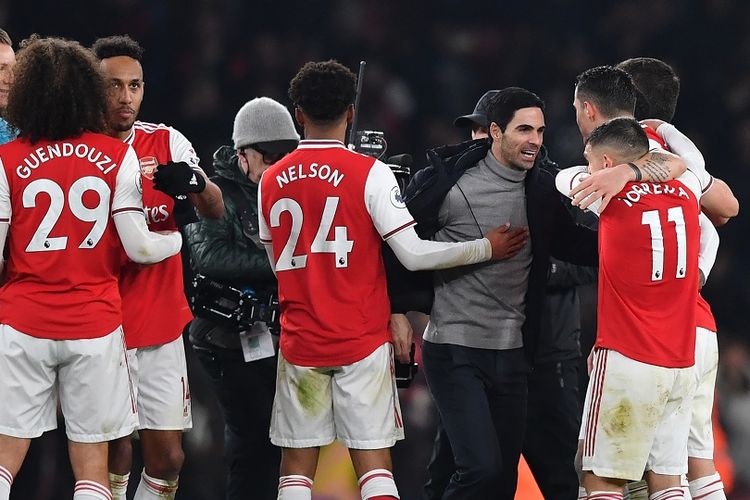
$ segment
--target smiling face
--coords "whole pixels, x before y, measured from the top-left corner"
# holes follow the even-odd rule
[[[0,44],[0,110],[4,110],[7,106],[8,102],[8,97],[13,80],[13,69],[16,62],[15,53],[10,45]]]
[[[538,107],[529,107],[516,110],[504,132],[500,128],[494,121],[490,126],[490,133],[493,139],[492,148],[493,156],[503,165],[519,170],[528,170],[533,167],[536,157],[542,145],[545,124],[543,111]]]
[[[122,139],[126,138],[137,118],[144,94],[143,70],[139,61],[127,56],[117,56],[101,60],[100,67],[108,90],[107,111],[106,115],[108,134]]]

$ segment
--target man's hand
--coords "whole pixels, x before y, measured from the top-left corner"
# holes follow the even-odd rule
[[[603,212],[610,200],[623,189],[627,182],[631,180],[632,169],[626,165],[620,165],[610,168],[606,168],[593,173],[584,179],[576,186],[571,191],[569,195],[572,199],[572,204],[582,209],[586,209],[593,203],[600,199],[602,200],[599,212]]]
[[[510,223],[506,223],[501,226],[488,232],[484,235],[490,242],[492,249],[492,260],[499,260],[513,257],[526,243],[529,237],[529,232],[527,227],[510,229]]]
[[[199,220],[193,205],[190,200],[177,198],[174,203],[173,212],[175,222],[179,229],[189,224],[200,221]]]
[[[154,174],[154,188],[167,194],[174,197],[191,193],[201,193],[206,187],[206,181],[200,173],[194,170],[185,162],[176,162],[169,161],[167,164],[158,166]]]
[[[413,331],[410,322],[404,314],[391,314],[390,319],[389,326],[392,336],[395,354],[395,358],[402,363],[410,363],[410,351],[412,343]]]

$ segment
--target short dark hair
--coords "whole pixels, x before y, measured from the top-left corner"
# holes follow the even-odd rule
[[[630,76],[624,70],[609,66],[599,66],[587,70],[580,74],[576,79],[577,98],[581,101],[591,101],[597,106],[601,113],[608,117],[615,117],[621,113],[634,114],[636,99],[636,88]]]
[[[21,43],[15,68],[15,81],[10,93],[5,118],[33,144],[41,139],[58,140],[78,136],[85,131],[100,132],[104,130],[104,116],[106,101],[105,89],[98,62],[91,51],[76,42],[58,38],[43,38],[33,35]]]
[[[104,59],[113,57],[124,56],[132,58],[136,60],[141,61],[144,50],[138,42],[134,40],[128,35],[116,35],[97,39],[94,43],[91,48],[98,59]]]
[[[0,30],[0,44],[12,46],[12,41],[9,35],[5,30],[1,29]]]
[[[648,152],[649,148],[649,141],[645,132],[639,122],[632,118],[619,117],[611,120],[595,128],[586,140],[586,144],[588,144],[592,147],[606,147],[611,148],[623,156],[620,158],[624,161],[630,161],[639,158]]]
[[[680,79],[670,65],[658,59],[643,57],[627,59],[616,66],[628,73],[631,77],[637,89],[637,98],[634,116],[638,119],[656,118],[670,122],[674,116],[680,91]]]
[[[323,124],[330,123],[340,118],[354,101],[356,93],[357,78],[353,72],[335,60],[330,60],[322,62],[307,62],[291,80],[288,95],[295,106],[300,108],[312,121]]]
[[[513,118],[515,112],[519,109],[531,107],[537,107],[544,111],[545,107],[544,101],[531,91],[518,87],[508,87],[499,91],[491,100],[487,109],[488,123],[496,123],[500,129],[504,132],[508,124]]]

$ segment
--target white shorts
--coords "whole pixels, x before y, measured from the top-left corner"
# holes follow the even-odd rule
[[[695,359],[696,363],[694,367],[698,381],[698,385],[693,402],[692,418],[687,448],[689,457],[708,459],[713,459],[714,446],[712,424],[712,412],[714,400],[714,391],[718,367],[718,349],[717,334],[701,327],[697,328]]]
[[[136,399],[140,424],[138,429],[163,430],[186,430],[192,428],[191,398],[188,382],[184,343],[182,336],[166,344],[128,350],[128,357],[136,391]]]
[[[351,449],[379,449],[392,447],[396,441],[404,438],[403,423],[395,382],[392,348],[391,343],[385,343],[364,359],[346,366],[317,368],[297,366],[286,361],[280,352],[279,356],[276,389],[272,413],[270,434],[271,442],[278,446],[290,448],[303,448],[323,446],[331,443],[337,438]]]
[[[66,434],[71,441],[85,443],[99,443],[129,435],[138,425],[132,385],[126,359],[123,333],[120,327],[110,334],[96,339],[58,340],[37,338],[19,332],[8,325],[0,324],[0,414],[0,433],[17,438],[34,438],[57,427],[57,404],[59,399],[66,424]]]
[[[584,405],[581,435],[583,442],[583,470],[588,470],[600,477],[623,479],[632,481],[639,480],[647,470],[666,475],[680,475],[687,472],[687,442],[690,426],[692,401],[697,384],[694,368],[667,368],[639,362],[610,349],[595,349],[594,362]]]

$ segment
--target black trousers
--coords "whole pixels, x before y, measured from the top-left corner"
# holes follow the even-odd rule
[[[578,492],[578,478],[574,465],[581,419],[581,410],[579,400],[579,378],[580,358],[537,365],[529,378],[529,388],[526,430],[523,447],[523,454],[545,499],[564,500],[576,500]]]
[[[269,358],[246,363],[239,352],[214,351],[194,346],[196,354],[215,387],[225,419],[225,456],[228,468],[226,500],[273,500],[277,498],[279,470],[281,456],[280,449],[271,444],[269,436],[270,422],[275,386],[277,357]]]
[[[427,379],[453,452],[455,467],[441,499],[485,499],[512,500],[515,494],[517,479],[517,469],[523,441],[526,414],[528,369],[523,349],[503,350],[476,349],[453,345],[423,342],[423,360]]]

